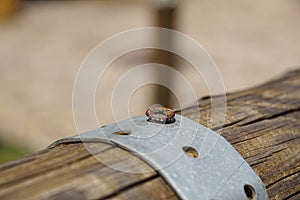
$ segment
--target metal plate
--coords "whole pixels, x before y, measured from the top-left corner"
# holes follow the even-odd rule
[[[65,142],[72,141],[92,141],[111,142],[125,149],[135,153],[157,170],[164,179],[174,190],[181,199],[188,199],[193,200],[197,199],[212,200],[222,199],[235,200],[245,200],[252,199],[263,200],[268,199],[268,197],[264,184],[254,171],[232,146],[223,137],[211,130],[187,118],[180,115],[176,115],[176,122],[171,124],[160,124],[148,122],[146,116],[140,116],[132,118],[92,131],[81,134],[56,142],[52,146]],[[193,147],[198,153],[197,159],[186,154],[184,150],[187,147]],[[119,135],[114,133],[121,130],[131,131],[131,135]],[[246,193],[249,195],[252,191],[252,198],[247,197]]]

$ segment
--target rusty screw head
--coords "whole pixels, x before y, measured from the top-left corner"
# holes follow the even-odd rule
[[[175,122],[175,117],[174,119],[175,114],[173,110],[168,108],[166,108],[160,105],[156,104],[147,109],[147,110],[145,114],[149,117],[148,120],[148,121],[156,123],[167,124],[169,124]]]

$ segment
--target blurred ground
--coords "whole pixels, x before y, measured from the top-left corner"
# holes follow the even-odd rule
[[[9,141],[27,146],[33,149],[39,149],[43,148],[53,141],[76,133],[72,115],[72,89],[76,74],[82,61],[96,45],[110,36],[129,29],[146,26],[154,26],[154,10],[148,2],[133,0],[126,1],[107,0],[103,1],[34,1],[25,3],[17,16],[9,20],[1,21],[0,28],[0,139]],[[177,16],[178,22],[176,29],[192,37],[205,47],[219,68],[227,91],[231,91],[241,89],[259,84],[287,70],[300,64],[300,0],[267,0],[263,1],[239,0],[222,1],[212,0],[183,0],[180,5]],[[106,124],[112,122],[112,117],[110,113],[109,94],[112,88],[110,80],[122,75],[124,68],[115,67],[108,77],[97,97],[105,100],[96,106],[101,114],[101,124]],[[129,108],[132,115],[142,114],[150,102],[144,102]],[[124,58],[122,62],[117,62],[115,66],[123,66],[137,64],[135,60]],[[198,96],[208,95],[205,87],[200,86],[196,89]],[[141,90],[137,92],[134,102],[141,102],[145,92]],[[192,72],[184,69],[184,73],[197,85],[196,78],[192,76]]]

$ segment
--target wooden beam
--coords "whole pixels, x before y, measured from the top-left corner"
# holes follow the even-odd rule
[[[199,106],[194,106],[178,112],[218,132],[230,142],[252,167],[261,178],[266,186],[270,199],[300,199],[300,92],[300,70],[294,70],[277,79],[255,88],[233,93],[227,94],[227,107],[225,124],[210,124],[211,97],[207,97],[199,100]],[[155,171],[137,174],[121,172],[108,167],[101,163],[85,149],[82,143],[69,143],[60,145],[54,148],[48,148],[37,153],[0,166],[0,199],[137,199],[177,199],[175,193]],[[92,148],[101,148],[97,155],[111,164],[116,166],[120,165],[138,169],[151,169],[147,164],[127,151],[102,143],[87,143]],[[200,119],[195,118],[195,111],[200,111],[201,115]],[[218,99],[219,97],[212,97]]]

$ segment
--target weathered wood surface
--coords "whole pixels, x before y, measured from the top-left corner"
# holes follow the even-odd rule
[[[179,113],[199,122],[221,134],[229,141],[254,169],[266,185],[268,193],[271,199],[300,199],[300,92],[300,70],[295,70],[282,77],[255,88],[227,95],[227,107],[225,125],[217,124],[211,125],[210,120],[210,114],[211,106],[209,97],[199,100],[199,106],[188,108]],[[108,167],[99,162],[95,157],[91,156],[81,143],[73,143],[71,144],[62,144],[54,148],[48,149],[12,162],[0,166],[0,199],[136,199],[177,199],[175,194],[155,171],[141,174],[121,172]],[[119,166],[125,166],[132,169],[151,169],[148,165],[128,152],[106,144],[98,143],[89,143],[91,148],[101,148],[97,155],[112,165]],[[194,113],[200,110],[202,116],[196,119]]]

